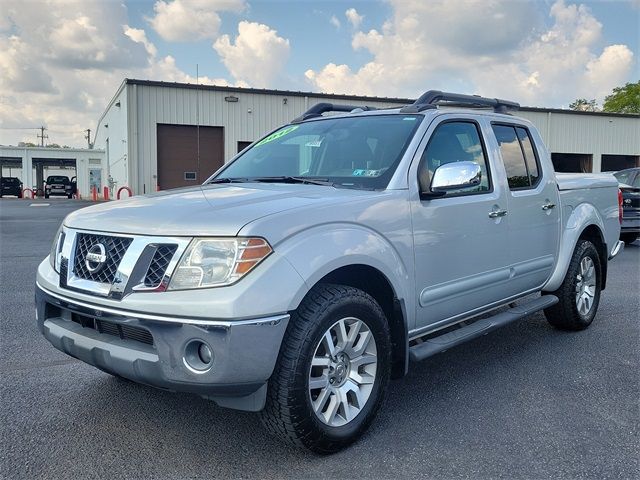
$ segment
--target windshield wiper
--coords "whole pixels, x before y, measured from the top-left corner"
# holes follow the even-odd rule
[[[206,183],[209,184],[230,183],[245,183],[251,180],[244,178],[228,178],[224,177],[222,178],[215,178]]]
[[[255,177],[248,180],[251,181],[266,183],[295,183],[308,184],[328,186],[334,186],[334,183],[327,179],[317,178],[312,178],[292,176],[275,176],[271,177]]]

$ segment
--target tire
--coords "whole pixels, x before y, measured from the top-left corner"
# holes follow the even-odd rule
[[[68,194],[67,197],[68,199],[72,199],[73,194],[72,196],[72,194]]]
[[[632,243],[638,239],[640,235],[639,233],[621,233],[620,236],[620,240],[624,242],[625,244],[629,244]]]
[[[597,250],[591,242],[586,240],[579,240],[576,246],[564,280],[559,289],[554,292],[549,292],[559,297],[559,303],[544,310],[545,316],[549,323],[560,330],[575,331],[583,330],[589,327],[596,315],[599,303],[601,290],[601,263]]]
[[[49,199],[50,195],[45,193],[44,196],[45,199]]]
[[[384,312],[373,298],[359,289],[342,285],[320,284],[313,288],[291,317],[280,351],[276,367],[269,381],[266,405],[260,415],[265,428],[273,435],[290,444],[324,454],[337,452],[357,440],[369,427],[382,403],[390,377],[391,351],[389,328]],[[334,355],[329,355],[327,347],[329,340],[335,349]],[[339,341],[338,331],[344,332],[340,335],[348,341]],[[311,384],[326,386],[311,389]],[[353,335],[354,341],[349,343],[349,335]],[[351,361],[358,362],[361,366],[354,366]],[[378,358],[371,363],[372,354]],[[357,356],[356,350],[361,350],[361,356]],[[312,402],[316,402],[317,414]],[[363,383],[355,382],[354,377]]]

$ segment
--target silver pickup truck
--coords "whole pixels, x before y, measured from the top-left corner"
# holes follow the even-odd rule
[[[570,331],[587,328],[594,319],[607,278],[607,264],[623,247],[619,240],[621,207],[617,181],[610,175],[556,175],[539,133],[531,123],[508,113],[519,105],[503,100],[428,91],[410,106],[385,110],[319,103],[294,121],[262,138],[225,165],[201,186],[167,191],[85,208],[67,216],[36,276],[37,327],[56,348],[111,374],[163,389],[198,394],[226,407],[259,412],[266,429],[291,443],[323,453],[335,452],[357,439],[372,422],[391,379],[404,376],[411,362],[422,360],[542,309],[552,326]]]

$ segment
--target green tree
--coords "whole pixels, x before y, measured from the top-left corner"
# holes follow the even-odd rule
[[[30,142],[19,142],[18,145],[18,147],[34,147],[38,146],[34,143]]]
[[[611,94],[606,97],[603,106],[603,110],[607,112],[626,113],[631,113],[640,114],[640,81],[633,83],[628,83],[624,86],[614,88]]]
[[[595,99],[588,100],[584,98],[579,98],[569,105],[570,110],[583,111],[598,111],[598,107]]]

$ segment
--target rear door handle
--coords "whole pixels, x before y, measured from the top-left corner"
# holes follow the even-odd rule
[[[489,213],[489,217],[492,218],[496,218],[503,217],[507,215],[507,210],[494,210]]]
[[[542,210],[547,211],[545,210],[549,210],[555,208],[556,205],[552,203],[547,203],[542,206]]]

